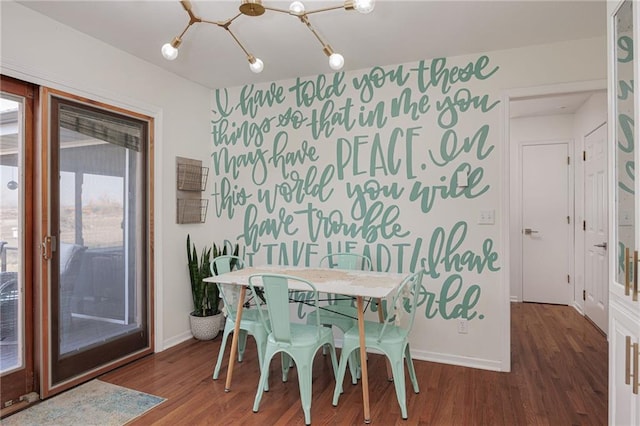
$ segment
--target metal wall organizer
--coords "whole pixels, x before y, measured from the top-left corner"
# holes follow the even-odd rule
[[[205,223],[208,204],[208,200],[201,198],[201,193],[205,190],[208,176],[208,167],[202,167],[202,161],[180,157],[176,157],[177,208],[177,215],[176,219],[178,224],[201,223]]]

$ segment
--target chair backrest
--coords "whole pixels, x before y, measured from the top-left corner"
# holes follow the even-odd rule
[[[237,285],[229,284],[217,284],[221,296],[228,315],[235,322],[238,301],[241,287]],[[244,263],[242,259],[236,256],[230,255],[223,255],[214,258],[210,265],[212,275],[217,275],[230,272],[234,269],[244,269]]]
[[[354,253],[333,253],[325,256],[320,260],[319,265],[321,266],[326,266],[330,268],[344,269],[349,270],[370,270],[372,269],[370,257]]]
[[[263,286],[267,303],[266,304],[270,322],[266,324],[266,318],[264,318],[261,310],[259,311],[263,322],[267,328],[272,334],[275,340],[280,343],[291,343],[291,323],[289,303],[289,287],[291,282],[296,282],[298,290],[301,283],[303,287],[309,287],[307,291],[311,293],[314,305],[318,306],[318,294],[314,285],[308,281],[298,277],[278,274],[256,274],[249,277],[249,284],[251,291],[255,293],[255,289],[254,285],[258,283]],[[317,315],[316,322],[319,336],[320,332],[320,321],[319,310],[316,309],[312,314]]]
[[[388,306],[386,319],[378,337],[379,342],[384,336],[385,332],[389,331],[394,326],[399,326],[408,331],[412,329],[417,309],[418,297],[422,287],[422,281],[424,270],[416,272],[404,279],[393,298],[390,306]]]

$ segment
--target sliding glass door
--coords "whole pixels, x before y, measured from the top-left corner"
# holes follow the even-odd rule
[[[149,119],[102,105],[89,104],[78,99],[52,93],[48,96],[50,159],[49,181],[50,220],[48,224],[49,232],[43,239],[45,260],[49,262],[51,337],[50,343],[51,383],[53,387],[133,355],[149,353],[151,348],[150,323],[150,240]]]
[[[0,381],[1,407],[6,408],[20,402],[20,397],[34,390],[33,335],[32,284],[32,253],[26,248],[33,247],[32,218],[33,118],[35,90],[32,85],[2,76],[0,80],[0,248]]]

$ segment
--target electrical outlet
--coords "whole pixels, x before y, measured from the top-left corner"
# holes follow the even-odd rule
[[[458,333],[461,334],[467,334],[468,332],[468,323],[466,319],[462,319],[458,320]]]

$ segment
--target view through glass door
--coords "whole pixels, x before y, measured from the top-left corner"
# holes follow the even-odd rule
[[[33,370],[33,348],[32,281],[32,253],[25,249],[32,246],[31,202],[33,193],[32,187],[33,119],[35,88],[28,84],[1,75],[0,80],[0,264],[0,390],[2,408],[9,408],[21,402],[20,397],[35,389]]]
[[[135,354],[149,353],[151,348],[149,304],[150,295],[149,184],[148,174],[149,121],[132,115],[53,95],[49,97],[50,129],[50,233],[44,240],[50,253],[51,301],[51,386],[55,385]]]

